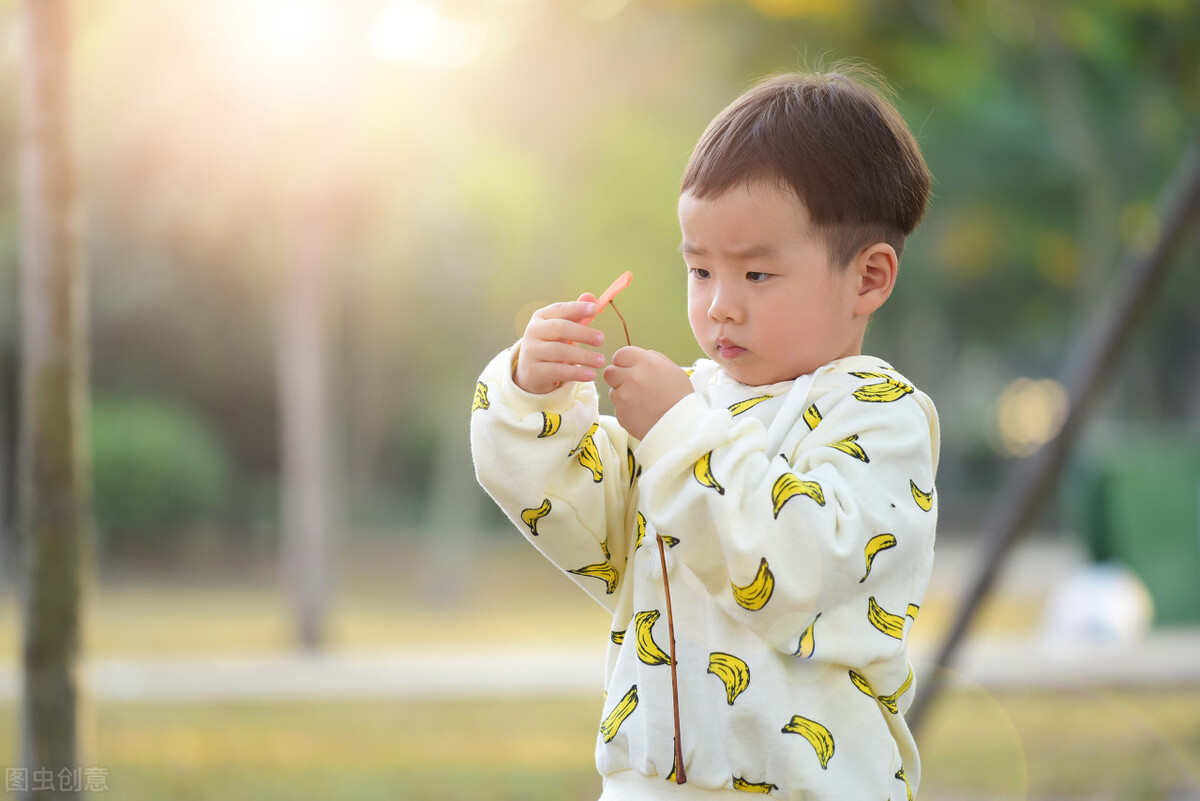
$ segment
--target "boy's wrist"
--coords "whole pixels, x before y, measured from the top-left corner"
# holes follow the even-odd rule
[[[567,382],[547,393],[535,393],[522,388],[515,378],[519,355],[519,342],[509,349],[508,369],[504,370],[500,388],[505,404],[520,415],[546,411],[561,413],[570,407],[576,399],[580,386],[578,382]]]
[[[648,430],[635,451],[635,457],[639,463],[648,469],[664,455],[695,436],[702,419],[713,411],[700,394],[693,392],[684,397],[665,412],[653,426]]]

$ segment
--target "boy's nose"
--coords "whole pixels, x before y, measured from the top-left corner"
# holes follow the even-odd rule
[[[742,316],[741,305],[737,300],[733,291],[729,288],[716,288],[713,293],[708,311],[710,319],[716,322],[739,322]]]

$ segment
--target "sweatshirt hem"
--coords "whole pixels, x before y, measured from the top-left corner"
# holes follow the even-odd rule
[[[744,800],[747,794],[731,789],[710,789],[702,788],[690,783],[679,785],[663,777],[649,777],[631,769],[606,776],[600,801],[712,801],[739,799]]]

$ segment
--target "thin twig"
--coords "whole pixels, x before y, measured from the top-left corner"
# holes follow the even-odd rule
[[[631,341],[627,325],[625,319],[619,311],[612,300],[610,300],[609,305],[618,316],[622,323],[627,344],[631,346]]]
[[[670,643],[670,661],[673,701],[675,748],[675,762],[676,784],[681,785],[686,783],[686,774],[684,766],[680,736],[679,703],[673,618],[663,538],[661,534],[656,535],[662,569]]]

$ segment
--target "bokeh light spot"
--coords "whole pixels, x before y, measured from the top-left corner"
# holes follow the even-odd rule
[[[1068,405],[1068,394],[1059,382],[1049,379],[1034,380],[1022,377],[1012,381],[996,400],[994,420],[996,449],[1004,455],[1022,457],[1031,455],[1058,434],[1065,419]]]

